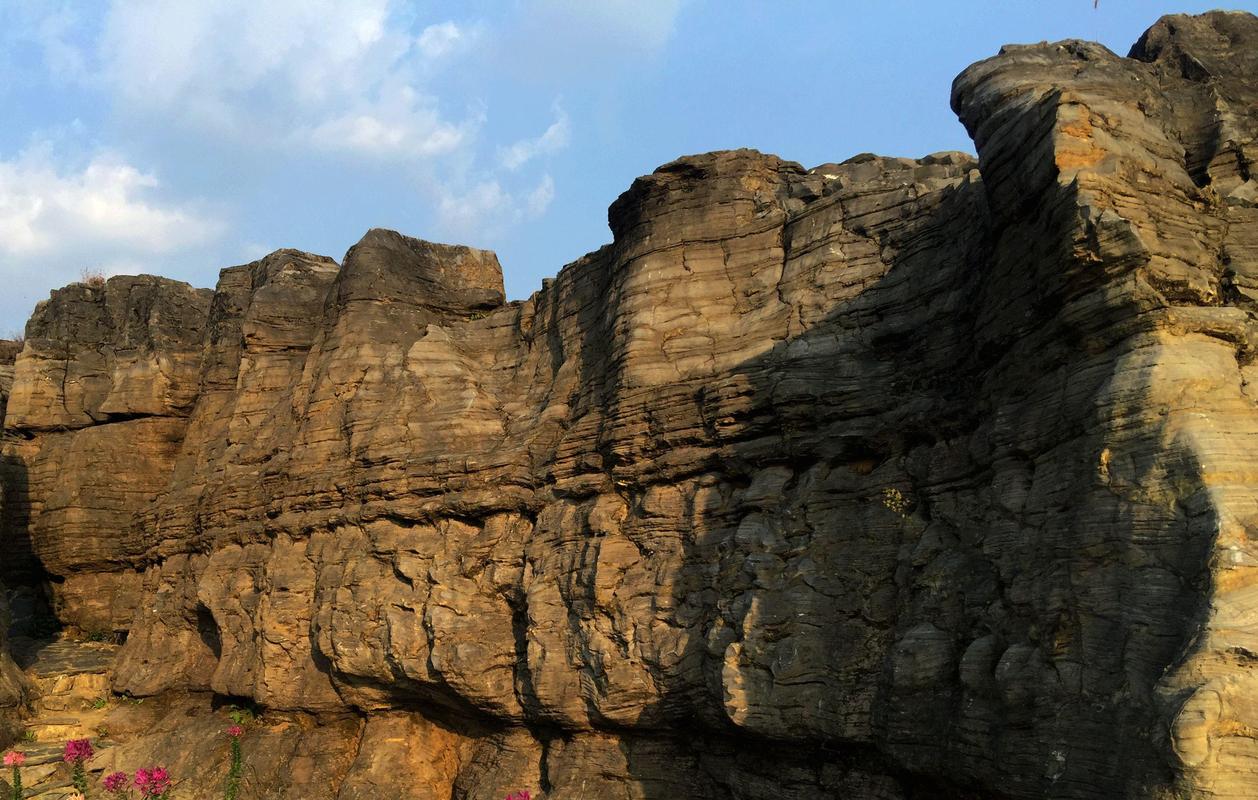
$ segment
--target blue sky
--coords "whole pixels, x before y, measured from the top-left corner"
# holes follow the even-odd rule
[[[564,264],[610,240],[605,209],[634,178],[682,154],[746,145],[812,166],[866,151],[907,157],[972,146],[948,107],[950,81],[966,65],[994,54],[1003,43],[1076,38],[1097,39],[1121,54],[1163,13],[1202,12],[1216,4],[1186,0],[1051,0],[904,0],[736,2],[732,0],[517,0],[418,3],[399,0],[228,0],[176,2],[0,0],[0,277],[0,333],[19,330],[36,302],[89,269],[109,274],[151,272],[211,287],[221,267],[247,262],[283,246],[339,257],[370,227],[391,227],[413,236],[495,249],[503,263],[508,297],[524,298]],[[1258,0],[1230,0],[1225,7],[1258,12]]]

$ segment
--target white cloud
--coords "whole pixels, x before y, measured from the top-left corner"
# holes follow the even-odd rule
[[[158,179],[110,153],[99,153],[77,172],[58,168],[47,146],[35,145],[11,160],[0,162],[0,253],[15,259],[52,258],[63,252],[101,250],[115,256],[122,254],[157,255],[208,242],[222,233],[223,227],[219,221],[184,205],[165,205],[149,197],[159,185]]]
[[[125,273],[189,274],[189,262],[197,261],[196,254],[219,241],[227,228],[219,217],[198,203],[163,201],[159,178],[112,152],[98,152],[72,167],[59,162],[53,146],[45,140],[29,147],[14,157],[0,160],[0,273],[7,290],[0,294],[0,318],[8,327],[17,329],[50,288],[78,280],[85,269],[109,275]]]
[[[432,60],[436,60],[445,57],[458,49],[469,40],[468,34],[452,21],[427,26],[417,40],[417,45],[425,57]]]
[[[402,158],[450,152],[464,144],[479,126],[477,115],[456,121],[444,117],[438,97],[423,86],[436,61],[458,50],[472,36],[452,20],[428,26],[417,38],[409,33],[411,21],[403,5],[389,0],[270,0],[216,0],[212,3],[157,3],[140,0],[115,0],[110,8],[97,50],[101,81],[126,107],[189,127],[202,128],[258,146],[286,147],[302,143],[313,149]]]
[[[453,153],[469,142],[483,121],[483,117],[475,115],[460,123],[452,123],[443,119],[430,99],[407,86],[402,86],[378,102],[323,121],[313,127],[296,130],[294,137],[296,143],[305,143],[324,151],[345,151],[379,159],[430,157]]]
[[[474,231],[484,220],[505,215],[512,215],[514,204],[509,194],[505,191],[497,180],[481,181],[463,193],[444,192],[440,197],[438,210],[443,229],[465,233]]]
[[[569,145],[573,128],[567,112],[555,103],[551,123],[538,136],[512,141],[518,130],[494,140],[487,133],[491,116],[475,93],[502,74],[502,64],[486,57],[507,50],[542,19],[558,29],[534,48],[574,37],[597,48],[609,46],[595,31],[609,25],[611,39],[627,35],[635,48],[655,47],[672,33],[670,2],[639,5],[608,0],[608,5],[537,0],[537,16],[520,7],[495,11],[492,19],[423,18],[410,0],[215,0],[209,3],[120,0],[86,6],[70,0],[40,0],[30,12],[6,12],[0,0],[0,21],[10,20],[17,32],[0,31],[0,66],[6,66],[5,41],[42,52],[44,75],[96,96],[108,111],[113,141],[202,157],[205,150],[248,164],[273,159],[314,169],[383,164],[427,200],[440,229],[461,235],[490,236],[547,212],[557,190],[544,161]],[[198,212],[196,203],[163,203],[155,175],[107,152],[73,168],[32,151],[0,165],[0,255],[20,255],[31,265],[59,259],[155,266],[151,257],[226,237],[224,225]],[[80,144],[99,134],[98,130],[71,132]],[[65,123],[48,119],[45,132]]]
[[[553,180],[550,175],[546,173],[536,188],[530,192],[526,198],[524,207],[526,216],[530,218],[536,218],[545,213],[553,199],[555,189]]]
[[[466,191],[454,192],[444,188],[438,195],[439,226],[443,234],[468,238],[477,243],[489,243],[509,227],[540,217],[548,208],[553,199],[555,191],[554,180],[546,173],[532,190],[516,193],[506,190],[497,179],[489,179],[476,184]]]
[[[499,160],[506,169],[514,171],[538,156],[553,153],[563,149],[570,143],[570,126],[568,114],[556,103],[554,107],[557,119],[541,135],[535,138],[521,140],[499,150]]]

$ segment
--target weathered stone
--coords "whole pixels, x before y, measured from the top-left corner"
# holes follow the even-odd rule
[[[8,631],[10,620],[7,592],[3,584],[0,584],[0,748],[6,748],[19,737],[21,731],[20,714],[26,702],[28,687],[25,679],[10,655],[8,643]]]
[[[7,405],[2,461],[6,492],[4,519],[16,552],[32,551],[44,569],[58,580],[51,585],[61,620],[90,630],[125,629],[137,604],[141,577],[135,568],[146,547],[147,534],[132,527],[135,514],[167,485],[188,412],[198,395],[203,332],[211,294],[162,277],[113,277],[103,286],[72,284],[38,306],[27,328],[27,339],[15,365],[14,386]],[[10,566],[9,578],[30,580],[29,569],[20,561]]]
[[[4,420],[8,398],[12,387],[14,376],[14,362],[22,347],[22,343],[11,340],[0,340],[0,422]]]
[[[6,747],[21,734],[17,714],[25,703],[26,683],[13,661],[8,648],[8,636],[11,620],[7,589],[0,580],[0,748]],[[0,424],[4,419],[7,402],[13,382],[13,364],[22,347],[20,342],[0,339]],[[6,493],[0,485],[0,518],[2,520]]]
[[[557,798],[968,797],[997,798],[1240,798],[1252,795],[1258,724],[1252,527],[1258,523],[1258,414],[1253,353],[1258,337],[1258,214],[1252,169],[1258,124],[1258,19],[1242,13],[1163,18],[1125,58],[1083,41],[1011,47],[959,76],[951,100],[980,154],[938,153],[918,160],[864,155],[811,169],[749,150],[683,157],[636,181],[609,209],[613,243],[569,265],[528,301],[505,303],[494,255],[373,230],[337,264],[292,250],[224,271],[213,295],[154,278],[112,279],[104,290],[72,286],[38,309],[16,368],[6,427],[6,537],[29,536],[67,622],[130,631],[113,679],[116,691],[183,699],[117,762],[158,756],[200,775],[190,751],[212,742],[204,693],[247,698],[268,708],[270,751],[307,759],[326,743],[327,764],[259,779],[282,796],[479,798],[527,787]]]

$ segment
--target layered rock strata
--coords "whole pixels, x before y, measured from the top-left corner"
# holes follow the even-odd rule
[[[12,617],[4,583],[0,580],[0,747],[6,746],[17,738],[20,729],[18,715],[25,701],[26,691],[25,683],[10,655],[7,644],[8,631]],[[6,405],[13,381],[13,364],[22,346],[20,342],[9,340],[0,340],[0,421],[4,419]],[[0,490],[0,519],[3,519],[5,493]]]
[[[295,797],[488,797],[531,786],[549,797],[702,798],[1248,798],[1258,778],[1253,529],[1258,508],[1254,347],[1258,274],[1258,19],[1242,13],[1161,19],[1124,58],[1084,41],[1009,48],[958,77],[951,102],[979,149],[912,160],[863,156],[811,169],[747,150],[682,158],[637,181],[609,209],[613,243],[569,265],[528,301],[506,303],[494,254],[373,230],[337,263],[291,250],[224,271],[214,293],[147,276],[61,290],[35,312],[17,366],[5,424],[5,542],[29,542],[67,624],[130,632],[113,680],[117,692],[172,697],[132,755],[194,762],[212,694],[264,706],[275,748],[304,769],[268,780],[278,794]]]
[[[147,533],[135,527],[135,512],[166,488],[191,409],[199,394],[201,354],[212,292],[158,277],[113,277],[106,285],[72,284],[39,305],[27,326],[24,347],[17,360],[5,418],[5,442],[0,462],[6,489],[5,516],[8,548],[16,556],[6,570],[8,580],[20,580],[32,571],[23,555],[29,551],[57,582],[54,595],[64,621],[95,631],[125,626],[137,602],[142,573],[138,560],[147,549]]]
[[[22,343],[12,340],[0,340],[0,421],[4,416],[8,396],[11,390],[14,376],[14,363],[22,348]]]

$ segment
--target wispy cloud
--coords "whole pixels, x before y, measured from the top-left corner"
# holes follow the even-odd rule
[[[328,118],[311,127],[298,128],[290,139],[294,144],[311,146],[319,150],[332,152],[341,151],[379,160],[402,160],[419,157],[434,157],[453,153],[465,147],[476,134],[484,120],[483,116],[473,115],[458,123],[443,119],[432,98],[419,93],[409,86],[403,85],[383,94],[374,103],[366,103],[341,115]]]
[[[542,0],[478,8],[479,18],[455,3],[442,10],[404,0],[222,0],[209,3],[112,0],[90,5],[69,0],[0,4],[0,68],[18,87],[45,86],[55,95],[42,116],[30,115],[39,142],[16,155],[0,153],[0,248],[5,278],[39,274],[38,287],[76,277],[82,267],[179,271],[191,252],[216,258],[249,250],[245,243],[288,234],[271,230],[265,214],[243,213],[267,178],[250,185],[252,164],[278,175],[330,175],[359,192],[376,180],[393,192],[414,193],[398,199],[399,219],[416,219],[416,232],[488,243],[548,212],[557,197],[556,162],[581,134],[580,117],[553,99],[555,81],[545,80],[536,109],[513,101],[510,115],[486,102],[526,71],[592,80],[653,58],[672,37],[683,0]],[[198,198],[217,191],[213,207]]]
[[[476,243],[491,242],[505,230],[513,226],[539,217],[546,212],[554,197],[555,187],[552,177],[545,173],[535,186],[525,191],[513,192],[508,190],[496,179],[483,180],[464,191],[455,191],[448,188],[438,189],[439,228],[444,235],[470,239]]]
[[[539,217],[547,211],[554,197],[555,191],[554,182],[550,175],[546,174],[535,188],[527,195],[525,205],[525,215],[529,218]]]
[[[568,114],[556,103],[554,107],[556,119],[539,137],[521,140],[499,150],[499,160],[506,169],[514,171],[538,156],[558,152],[569,145],[570,135],[570,126]]]
[[[445,57],[468,45],[476,36],[477,31],[469,31],[450,21],[430,25],[425,28],[417,40],[417,46],[425,58],[435,61]]]

